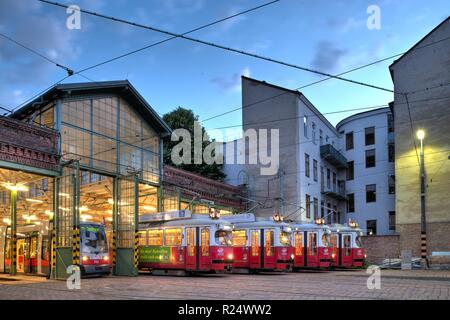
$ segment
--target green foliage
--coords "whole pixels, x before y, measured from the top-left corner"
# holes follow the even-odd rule
[[[180,142],[178,141],[171,141],[169,136],[164,142],[164,164],[172,166],[201,175],[208,178],[222,181],[226,176],[222,170],[222,165],[218,164],[213,164],[209,165],[205,163],[199,164],[187,164],[175,165],[171,159],[171,152],[174,146]],[[174,110],[164,115],[163,119],[173,130],[181,128],[188,130],[191,134],[191,158],[194,159],[194,122],[199,120],[192,110],[179,107]],[[202,142],[203,149],[209,144],[214,141],[208,136],[204,127],[202,127],[202,135],[208,138]]]

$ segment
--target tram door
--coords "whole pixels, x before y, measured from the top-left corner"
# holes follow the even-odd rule
[[[262,268],[261,259],[261,249],[263,248],[261,245],[260,235],[260,231],[258,230],[250,230],[250,258],[249,260],[251,269],[257,269]]]
[[[24,273],[25,271],[25,264],[26,246],[25,239],[21,238],[17,240],[16,254],[17,258],[16,267],[16,271],[19,273]]]
[[[264,230],[264,259],[262,259],[262,264],[263,262],[262,268],[275,268],[276,264],[275,250],[274,245],[274,230]]]
[[[186,265],[186,270],[197,270],[197,260],[198,254],[197,245],[198,241],[197,236],[197,228],[193,227],[187,227],[186,230],[186,255],[185,259]]]
[[[294,233],[294,262],[295,266],[304,266],[304,255],[303,236],[303,232],[299,231],[298,231]]]
[[[208,270],[211,266],[212,260],[211,262],[210,249],[210,228],[208,227],[201,227],[200,230],[200,244],[199,261],[200,261],[199,265],[199,269],[202,270]]]
[[[35,234],[26,238],[26,245],[28,248],[26,258],[26,272],[33,273],[38,273],[38,236],[39,235]]]
[[[319,265],[318,246],[318,236],[317,232],[307,232],[307,265],[305,262],[305,265],[309,266],[314,267]]]
[[[352,264],[352,251],[351,247],[352,239],[352,235],[350,234],[342,234],[341,237],[341,254],[340,256],[342,260],[340,265],[347,266],[351,266]]]

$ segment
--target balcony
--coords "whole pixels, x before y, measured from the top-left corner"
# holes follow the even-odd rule
[[[347,168],[347,159],[336,149],[330,144],[325,144],[327,145],[322,145],[320,148],[320,156],[325,160],[336,167],[336,168],[341,169]]]
[[[337,185],[331,185],[331,189],[323,185],[321,187],[321,191],[322,195],[328,196],[336,200],[341,201],[346,201],[347,199],[346,194],[345,181],[343,180],[338,180]]]

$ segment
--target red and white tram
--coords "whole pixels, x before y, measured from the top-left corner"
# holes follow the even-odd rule
[[[330,244],[332,252],[332,263],[333,267],[347,268],[358,267],[363,267],[366,257],[365,251],[361,242],[362,231],[358,226],[356,222],[351,222],[347,225],[338,225],[340,224],[331,225],[331,231]]]
[[[150,270],[154,274],[171,272],[187,274],[196,273],[216,273],[230,271],[232,267],[233,257],[233,250],[231,246],[232,234],[232,228],[230,223],[221,219],[215,212],[211,216],[192,214],[187,210],[173,212],[147,215],[140,218],[139,236],[139,270]]]
[[[324,225],[322,219],[317,219],[316,223],[290,223],[292,230],[293,262],[293,269],[310,268],[330,268],[331,264],[332,254],[330,246],[330,240],[331,230],[328,226]]]
[[[291,228],[288,224],[283,222],[280,216],[274,216],[275,219],[263,219],[256,218],[251,212],[246,214],[240,214],[226,217],[233,225],[233,253],[234,257],[233,270],[239,271],[244,270],[249,272],[268,271],[287,271],[291,269],[292,263]]]

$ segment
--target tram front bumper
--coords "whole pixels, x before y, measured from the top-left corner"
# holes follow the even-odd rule
[[[83,275],[94,274],[108,274],[111,272],[111,268],[110,265],[82,265],[81,267],[81,271]]]

